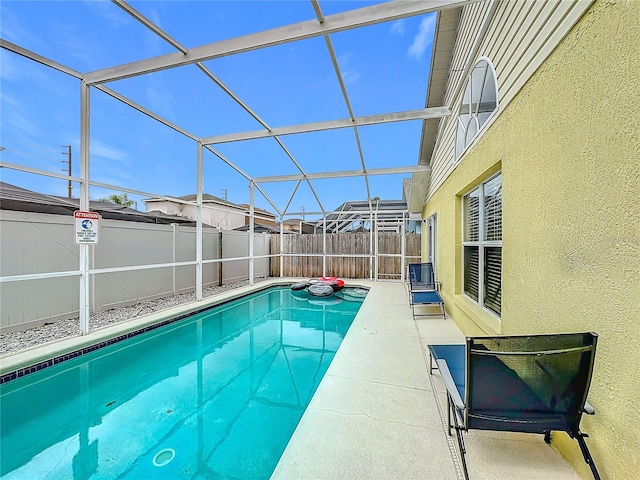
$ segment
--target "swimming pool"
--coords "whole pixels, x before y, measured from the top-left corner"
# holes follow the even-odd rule
[[[273,287],[31,374],[0,385],[1,419],[1,475],[3,479],[73,479],[207,478],[268,479],[363,301],[347,293],[341,298],[317,299],[297,296],[287,287]]]

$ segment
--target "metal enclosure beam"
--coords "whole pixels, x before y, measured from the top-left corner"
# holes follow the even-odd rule
[[[407,166],[405,167],[393,167],[362,170],[355,170],[328,172],[286,175],[265,177],[257,177],[253,179],[256,183],[265,183],[304,180],[325,179],[336,178],[355,177],[369,175],[381,175],[400,174],[421,172],[430,171],[430,166]]]
[[[421,120],[435,118],[440,118],[450,116],[451,112],[449,107],[444,106],[415,110],[373,115],[343,119],[325,121],[281,127],[276,127],[266,130],[262,130],[234,133],[202,138],[203,144],[216,144],[247,140],[266,138],[296,134],[372,125],[415,120]]]
[[[280,217],[280,234],[279,232],[280,243],[279,256],[280,274],[281,279],[284,275],[283,276],[284,270],[284,257],[283,252],[284,252],[283,248],[284,232],[284,217],[282,214]]]
[[[187,53],[178,52],[99,70],[86,74],[85,79],[89,85],[94,85],[194,63],[306,39],[394,20],[433,12],[448,8],[457,8],[480,0],[424,0],[409,2],[390,2],[325,17],[322,25],[314,19],[265,31],[189,49]]]
[[[254,285],[255,263],[254,252],[255,230],[254,207],[254,183],[252,180],[250,183],[250,202],[249,235],[249,284]]]
[[[203,207],[203,145],[198,142],[197,155],[197,190],[196,201],[197,205],[196,216],[196,290],[196,300],[199,301],[203,298],[203,256],[203,221],[202,217]]]
[[[42,64],[81,80],[84,78],[83,74],[75,70],[26,49],[4,39],[0,39],[0,47],[34,61]]]
[[[80,127],[80,176],[81,178],[79,203],[81,211],[89,211],[89,168],[90,170],[89,150],[90,106],[90,87],[82,80],[80,88],[80,108],[81,112]],[[89,244],[81,244],[79,247],[79,269],[81,272],[79,288],[79,320],[81,333],[84,335],[89,333],[90,302]]]

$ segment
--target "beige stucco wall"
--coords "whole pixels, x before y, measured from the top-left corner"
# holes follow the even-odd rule
[[[449,314],[467,335],[595,331],[600,335],[589,401],[596,407],[596,417],[583,417],[582,429],[591,435],[587,441],[603,479],[639,479],[640,465],[640,367],[640,133],[640,2],[628,0],[597,1],[569,34],[426,205],[422,217],[438,214],[438,275]],[[461,218],[460,195],[501,168],[503,175],[503,309],[501,323],[460,295],[461,249]],[[555,435],[554,444],[584,478],[592,478],[575,442],[564,435]]]

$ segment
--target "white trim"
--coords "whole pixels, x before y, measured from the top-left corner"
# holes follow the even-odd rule
[[[437,213],[434,213],[426,219],[426,235],[425,235],[427,243],[426,261],[432,263],[432,267],[434,272],[434,276],[436,276],[436,272],[437,244]]]

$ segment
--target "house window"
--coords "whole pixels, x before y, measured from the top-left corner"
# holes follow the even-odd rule
[[[500,317],[501,311],[501,278],[502,256],[502,210],[501,173],[463,196],[463,289],[464,293],[483,307]]]
[[[481,59],[475,65],[468,78],[459,112],[455,149],[456,160],[458,159],[479,133],[481,129],[498,107],[497,85],[494,68],[488,59]]]

